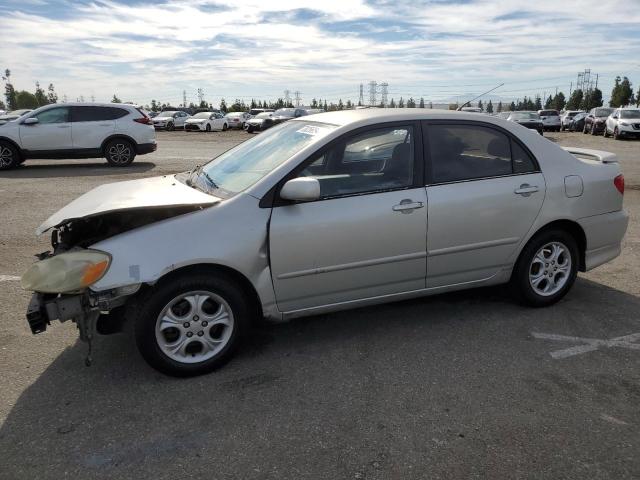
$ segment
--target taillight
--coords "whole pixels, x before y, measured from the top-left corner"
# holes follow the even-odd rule
[[[145,116],[141,118],[135,118],[134,121],[138,123],[149,125],[153,122],[152,121],[149,117]]]
[[[620,175],[616,176],[614,180],[614,184],[618,191],[622,194],[624,194],[625,186],[624,176],[621,173]]]

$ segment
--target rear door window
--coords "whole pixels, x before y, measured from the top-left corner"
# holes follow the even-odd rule
[[[427,126],[429,155],[431,166],[431,175],[433,183],[445,183],[531,172],[536,170],[535,162],[529,153],[518,143],[505,134],[493,128],[476,125],[460,125],[452,124],[440,125],[435,124]]]
[[[128,115],[128,111],[124,109],[116,107],[88,106],[77,106],[73,108],[73,122],[88,122],[114,120]]]

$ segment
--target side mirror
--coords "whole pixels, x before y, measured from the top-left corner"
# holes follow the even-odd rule
[[[300,177],[289,180],[285,183],[280,192],[280,197],[285,200],[296,201],[312,201],[320,199],[320,185],[318,180],[314,178],[304,177]]]
[[[30,117],[21,122],[25,125],[34,125],[39,123],[39,121],[37,117]]]

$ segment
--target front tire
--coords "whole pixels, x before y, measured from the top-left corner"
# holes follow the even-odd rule
[[[6,142],[0,142],[0,170],[8,170],[16,167],[24,161],[16,147],[10,143]]]
[[[169,122],[166,126],[165,128],[167,131],[171,131],[175,130],[175,126],[173,122]]]
[[[614,140],[620,140],[621,138],[619,132],[618,127],[615,127],[613,132],[613,136]]]
[[[123,139],[114,139],[107,143],[105,147],[105,157],[110,166],[123,167],[130,165],[134,161],[136,154],[135,148],[130,141]]]
[[[139,301],[140,306],[135,323],[136,343],[141,354],[151,367],[168,375],[182,377],[199,375],[211,372],[228,361],[232,356],[250,319],[247,299],[232,279],[222,275],[216,276],[209,274],[190,274],[160,283],[152,291]]]
[[[227,131],[228,129],[228,125],[225,123],[224,122],[222,129],[222,131]]]
[[[511,278],[511,287],[517,299],[523,304],[534,307],[543,307],[552,305],[564,297],[571,288],[577,276],[579,261],[579,252],[575,238],[564,230],[552,229],[539,233],[530,240],[521,253]]]
[[[207,124],[205,129],[207,133],[208,132],[211,132],[211,125],[209,124]]]

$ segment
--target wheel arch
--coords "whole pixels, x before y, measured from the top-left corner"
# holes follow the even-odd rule
[[[138,144],[133,138],[125,134],[112,134],[105,139],[102,143],[100,149],[103,155],[107,155],[105,149],[107,144],[113,140],[120,139],[124,139],[130,142],[133,146],[137,153]]]
[[[560,229],[570,234],[575,239],[579,252],[579,261],[578,270],[584,272],[586,268],[586,263],[585,259],[587,243],[586,235],[580,224],[572,220],[566,219],[558,219],[546,224],[535,231],[521,249],[516,262],[520,260],[520,257],[526,246],[538,235],[543,232],[554,229]]]
[[[237,270],[222,264],[206,263],[201,263],[182,266],[170,271],[158,278],[154,284],[169,282],[179,277],[186,275],[203,274],[224,276],[229,278],[239,286],[247,296],[251,305],[251,309],[256,315],[255,319],[260,320],[263,316],[262,303],[257,291],[251,281],[243,274]]]

